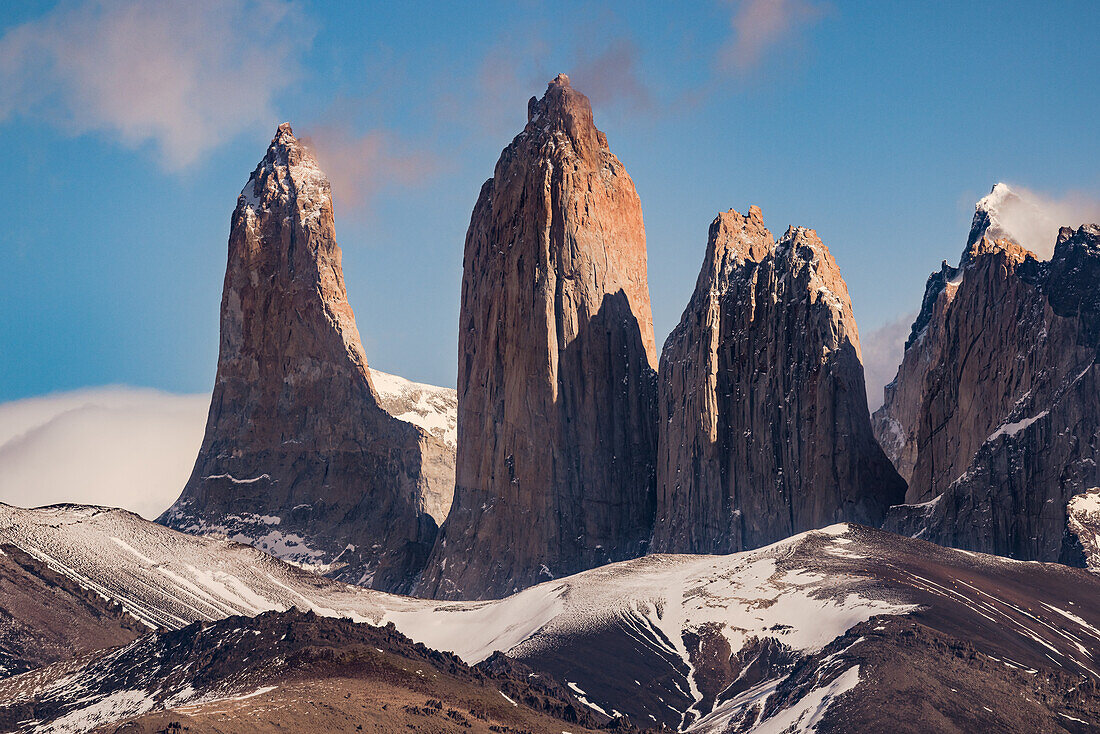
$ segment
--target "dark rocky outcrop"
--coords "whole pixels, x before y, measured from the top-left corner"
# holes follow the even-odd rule
[[[493,176],[482,188],[466,237],[459,342],[458,397],[458,444],[455,499],[418,593],[439,598],[484,598],[501,596],[539,581],[645,553],[654,513],[654,458],[656,442],[654,348],[647,279],[645,236],[640,203],[630,178],[593,122],[589,101],[562,75],[551,82],[544,97],[530,100],[526,127],[501,154]]]
[[[756,206],[746,216],[731,210],[718,216],[711,225],[705,259],[692,299],[665,345],[660,364],[660,432],[658,474],[658,510],[653,546],[662,552],[727,553],[768,544],[798,532],[847,520],[879,525],[888,505],[901,501],[905,486],[873,438],[868,416],[858,336],[847,290],[831,255],[812,229],[792,228],[775,244]]]
[[[0,684],[0,724],[4,731],[29,731],[32,723],[40,731],[88,731],[136,734],[160,732],[405,731],[556,734],[568,728],[585,732],[603,729],[637,733],[635,726],[618,727],[579,702],[575,695],[553,680],[533,673],[498,653],[492,664],[471,668],[455,656],[414,642],[390,626],[380,627],[293,610],[262,613],[254,617],[236,616],[210,623],[197,622],[179,630],[148,633],[125,647],[97,651],[73,661],[41,669],[39,685]],[[275,711],[275,716],[258,716],[263,710]]]
[[[192,475],[178,501],[159,519],[167,526],[191,532],[219,532],[343,580],[392,591],[406,591],[425,562],[437,530],[425,500],[433,492],[446,492],[447,466],[431,457],[450,452],[436,437],[388,414],[379,404],[343,280],[340,249],[336,243],[329,183],[313,158],[284,123],[240,195],[233,215],[221,310],[221,336],[218,369],[204,441]]]
[[[930,278],[924,304],[895,381],[886,388],[885,402],[874,418],[877,436],[909,484],[906,505],[893,509],[886,528],[953,546],[1023,559],[1085,564],[1084,550],[1073,525],[1067,523],[1067,504],[1100,484],[1100,371],[1100,227],[1062,228],[1051,261],[1044,262],[1009,239],[997,222],[997,206],[1011,191],[1000,185],[978,205],[968,243],[958,269],[946,265]]]

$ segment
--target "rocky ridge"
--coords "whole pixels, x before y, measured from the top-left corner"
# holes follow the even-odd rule
[[[241,193],[233,214],[222,302],[219,362],[206,433],[191,477],[177,502],[159,519],[167,525],[192,532],[225,534],[344,580],[390,590],[407,590],[427,559],[437,528],[429,509],[449,493],[448,449],[438,437],[387,414],[374,387],[343,279],[340,249],[335,240],[330,185],[308,150],[296,140],[288,123],[282,125]]]
[[[529,101],[527,126],[501,154],[493,176],[482,188],[466,237],[460,319],[458,386],[458,445],[454,502],[417,593],[442,598],[485,598],[501,596],[539,581],[645,553],[654,512],[655,395],[655,351],[647,282],[645,236],[640,204],[631,179],[594,124],[589,102],[562,74],[551,82],[543,98]]]
[[[1100,227],[1062,228],[1051,260],[1044,262],[1006,237],[997,225],[996,203],[1008,193],[1002,184],[977,207],[966,250],[957,269],[946,264],[929,278],[926,294],[895,381],[886,388],[886,401],[874,418],[876,434],[908,483],[907,504],[892,510],[886,528],[949,545],[1022,559],[1085,565],[1084,541],[1067,518],[1067,506],[1076,497],[1100,485],[1100,381]]]
[[[903,500],[904,484],[874,439],[868,418],[858,335],[847,289],[831,254],[812,229],[790,228],[776,244],[756,206],[745,216],[731,210],[717,216],[710,228],[705,258],[693,296],[662,351],[659,375],[660,433],[658,471],[658,506],[653,548],[662,552],[727,553],[765,545],[799,532],[845,520],[880,525],[887,507]]]
[[[466,732],[534,732],[558,734],[567,726],[586,733],[607,724],[609,719],[588,710],[562,685],[499,661],[483,669],[470,667],[451,654],[430,650],[389,627],[375,627],[294,610],[262,613],[254,617],[231,617],[211,623],[197,622],[180,630],[151,632],[121,648],[104,650],[0,682],[0,725],[5,731],[116,732],[213,731],[281,731],[317,728],[321,730]],[[617,731],[638,731],[623,721]],[[58,684],[65,680],[81,682],[78,686]]]

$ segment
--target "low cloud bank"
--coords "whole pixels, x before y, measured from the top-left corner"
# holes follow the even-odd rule
[[[209,403],[208,395],[175,395],[154,390],[123,387],[107,387],[70,392],[0,404],[0,501],[25,508],[64,502],[122,507],[152,520],[178,497],[189,477],[202,440]]]

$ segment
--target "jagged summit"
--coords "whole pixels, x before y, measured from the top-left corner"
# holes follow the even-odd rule
[[[751,205],[747,215],[743,215],[732,208],[725,212],[719,213],[712,223],[708,233],[707,262],[711,262],[716,258],[720,259],[729,254],[736,260],[749,260],[758,261],[771,252],[774,247],[774,242],[770,233],[763,225],[762,211],[759,206]]]
[[[304,221],[313,218],[321,218],[323,213],[327,213],[328,218],[332,218],[331,188],[328,180],[309,149],[294,136],[290,123],[285,122],[280,124],[264,156],[242,190],[238,202],[238,209],[256,214],[278,207],[285,207],[293,200],[296,204],[299,216]]]
[[[1016,231],[1021,229],[1030,230],[1029,224],[1046,218],[1032,202],[1019,195],[1002,181],[994,185],[989,194],[978,201],[975,206],[975,212],[965,248],[958,267],[965,267],[979,254],[1001,248],[1010,250],[1019,257],[1032,252],[1023,246],[1034,235],[1029,231]]]
[[[531,97],[528,103],[528,123],[521,135],[533,135],[540,138],[552,138],[557,133],[565,134],[581,159],[591,159],[600,151],[610,153],[606,136],[595,127],[590,100],[587,96],[571,87],[568,76],[560,73],[548,86],[543,98]]]
[[[659,372],[659,431],[657,475],[657,512],[652,547],[657,552],[723,554],[764,545],[800,531],[841,520],[879,523],[889,505],[903,498],[904,485],[873,438],[867,413],[859,339],[846,285],[829,250],[812,229],[791,226],[776,243],[764,225],[760,208],[751,207],[747,216],[732,210],[719,214],[710,227],[705,258],[691,301],[663,347]]]
[[[1001,220],[1001,214],[1006,208],[1021,204],[1022,200],[1008,185],[1002,182],[997,182],[992,188],[990,193],[978,201],[975,206],[975,212],[967,243],[967,251],[980,240],[984,238],[994,241],[1001,239],[1015,240]]]
[[[221,337],[217,372],[205,437],[192,474],[179,500],[159,519],[174,528],[192,532],[223,534],[346,580],[388,590],[405,590],[424,564],[437,526],[427,509],[442,505],[430,496],[449,491],[453,475],[449,472],[450,451],[438,438],[384,411],[374,386],[342,275],[342,253],[336,241],[329,182],[310,153],[284,122],[237,200],[232,220],[221,310]]]

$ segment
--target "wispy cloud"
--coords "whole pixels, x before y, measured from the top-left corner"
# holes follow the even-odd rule
[[[826,13],[826,6],[805,0],[726,0],[733,10],[730,19],[731,34],[719,52],[717,64],[720,71],[733,74],[744,74],[753,70],[760,64],[771,47],[821,19]]]
[[[612,42],[595,55],[582,54],[569,71],[572,82],[590,98],[595,105],[610,104],[622,104],[635,111],[649,109],[653,103],[652,93],[645,83],[639,69],[638,48],[632,41],[622,38]]]
[[[542,92],[552,75],[544,60],[550,48],[536,33],[515,33],[512,40],[496,44],[484,54],[471,78],[455,81],[448,79],[445,83],[448,89],[441,97],[440,111],[445,118],[457,120],[475,134],[487,134],[493,137],[520,129],[526,121],[526,101],[531,95]]]
[[[334,200],[344,212],[361,210],[368,205],[373,194],[380,189],[388,189],[398,185],[411,186],[425,182],[437,171],[437,162],[429,153],[411,149],[386,130],[375,129],[359,134],[346,124],[333,123],[312,126],[303,137],[303,142],[311,149],[331,183]]]
[[[1009,198],[999,206],[995,216],[1000,227],[1022,246],[1032,251],[1042,259],[1048,259],[1052,256],[1059,228],[1064,226],[1077,227],[1085,223],[1100,223],[1100,200],[1093,196],[1078,192],[1069,192],[1059,195],[1048,194],[1011,183],[1008,185],[1018,198]]]
[[[89,0],[85,2],[62,2],[45,15],[9,30],[0,40],[0,84],[6,91],[0,102],[0,120],[22,114],[60,127],[73,134],[102,133],[129,147],[153,146],[166,169],[182,169],[242,131],[275,123],[274,97],[298,75],[299,57],[313,40],[309,25],[294,4],[280,0],[201,0],[129,3],[123,0]]]
[[[902,315],[872,331],[861,336],[861,348],[864,366],[868,406],[872,412],[883,404],[883,388],[893,380],[902,361],[905,343],[917,314],[913,312]]]
[[[456,123],[473,136],[497,138],[518,132],[526,122],[526,102],[532,96],[542,96],[549,82],[559,73],[565,73],[570,77],[573,87],[587,95],[597,109],[604,111],[654,112],[658,107],[642,70],[640,50],[629,36],[593,33],[593,41],[574,45],[553,43],[547,40],[540,29],[518,28],[505,39],[486,50],[471,73],[457,75],[449,72],[441,75],[439,82],[441,90],[437,100],[437,115],[449,125]]]

